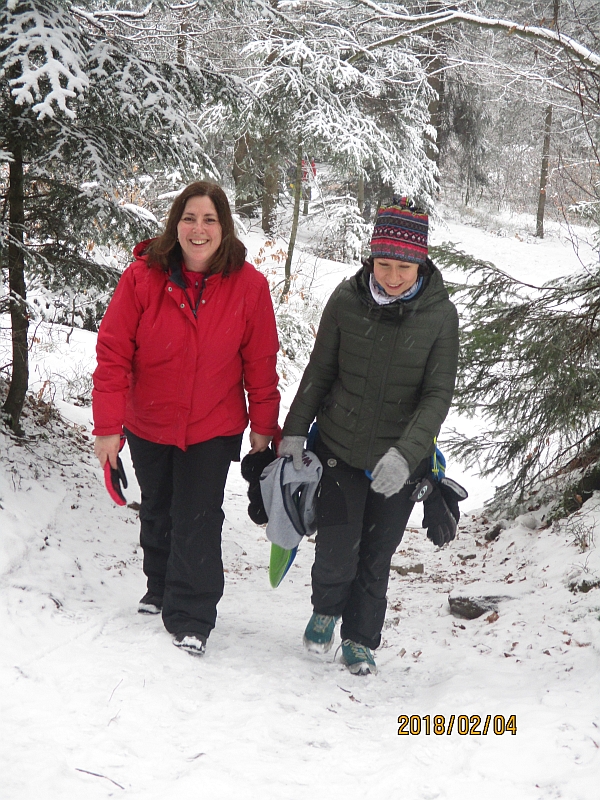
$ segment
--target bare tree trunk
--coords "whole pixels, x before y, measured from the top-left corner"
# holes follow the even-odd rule
[[[365,186],[364,177],[362,174],[358,177],[357,194],[357,202],[361,215],[364,213],[365,197]]]
[[[236,140],[234,152],[232,171],[235,187],[235,211],[251,218],[256,210],[257,206],[257,201],[247,189],[244,185],[243,179],[247,174],[247,168],[243,165],[250,152],[251,142],[249,135],[247,133]]]
[[[549,105],[546,110],[545,116],[544,133],[541,168],[539,194],[536,227],[536,236],[540,238],[544,238],[544,218],[549,170],[549,160],[553,106]]]
[[[186,60],[187,38],[187,32],[189,28],[189,23],[183,20],[180,24],[180,29],[177,41],[177,63],[181,65],[185,65]]]
[[[262,229],[265,234],[270,235],[274,233],[276,224],[276,213],[279,196],[279,168],[277,156],[274,150],[273,144],[269,143],[266,148],[267,154],[267,160],[265,165],[262,204]]]
[[[549,160],[551,136],[553,107],[551,103],[546,107],[544,127],[544,138],[543,142],[539,192],[536,225],[536,236],[539,238],[544,238],[544,219],[547,194],[547,188],[549,172]],[[551,27],[556,31],[558,28],[558,24],[560,8],[560,0],[554,0],[553,7],[553,18]]]
[[[431,43],[430,57],[427,70],[428,75],[427,81],[436,94],[429,104],[429,113],[431,126],[436,130],[436,139],[427,136],[427,154],[429,159],[434,162],[439,170],[440,162],[440,148],[442,144],[442,103],[444,91],[444,75],[442,68],[441,46],[443,39],[443,33],[435,27],[429,36]],[[444,8],[448,4],[434,0],[427,3],[426,13],[434,13]]]
[[[9,392],[2,409],[2,415],[9,427],[18,435],[23,434],[20,424],[20,419],[27,391],[29,375],[28,362],[28,315],[26,303],[25,264],[23,249],[25,224],[24,207],[24,188],[23,145],[16,133],[12,148],[12,160],[9,167],[8,203],[9,207],[9,234],[8,259],[11,326],[12,332],[12,372]]]
[[[290,288],[292,259],[297,233],[300,211],[300,203],[302,192],[302,142],[299,141],[298,146],[296,168],[296,177],[294,187],[294,206],[291,231],[284,271],[285,277],[284,285],[282,291],[282,300],[288,295]]]
[[[553,28],[557,30],[560,10],[560,0],[554,0],[553,9]]]

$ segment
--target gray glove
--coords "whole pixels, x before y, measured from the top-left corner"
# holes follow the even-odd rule
[[[372,472],[373,481],[372,486],[373,491],[383,494],[387,498],[400,491],[410,476],[410,470],[407,461],[396,448],[392,447],[381,457]]]
[[[281,441],[278,448],[278,457],[291,456],[293,460],[293,465],[295,469],[300,470],[302,467],[302,455],[305,441],[305,437],[299,436],[284,436]]]

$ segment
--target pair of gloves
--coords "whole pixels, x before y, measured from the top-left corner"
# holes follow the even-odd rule
[[[435,546],[441,547],[455,538],[460,515],[458,503],[468,497],[466,490],[456,482],[444,476],[441,480],[435,480],[431,474],[421,480],[411,495],[411,501],[424,503],[423,527],[427,529],[427,536]],[[409,464],[396,448],[391,447],[379,460],[372,472],[372,489],[388,498],[400,491],[410,477]],[[305,438],[300,436],[284,436],[278,450],[279,456],[291,456],[295,469],[301,469]]]
[[[458,503],[468,497],[467,491],[455,481],[449,478],[445,477],[438,481],[430,473],[418,483],[410,498],[414,502],[423,502],[424,513],[422,527],[427,529],[427,536],[435,546],[440,547],[455,539],[460,513]]]

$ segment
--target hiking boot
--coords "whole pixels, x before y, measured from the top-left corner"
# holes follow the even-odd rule
[[[199,656],[204,655],[206,646],[206,638],[195,632],[182,632],[174,635],[173,642],[175,646],[184,650],[192,655]]]
[[[305,630],[303,639],[306,650],[310,652],[319,653],[325,653],[329,651],[333,645],[334,639],[335,626],[339,617],[313,613]]]
[[[358,675],[377,674],[377,669],[373,655],[369,648],[353,641],[347,639],[342,641],[342,658],[348,669],[353,674]]]
[[[161,612],[163,603],[163,597],[155,594],[149,591],[140,599],[138,606],[138,613],[147,614],[158,614]]]

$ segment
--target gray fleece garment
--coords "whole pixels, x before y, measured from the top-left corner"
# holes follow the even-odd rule
[[[304,450],[302,459],[303,465],[300,470],[295,470],[291,456],[278,458],[265,468],[260,479],[260,485],[263,501],[268,518],[266,533],[269,540],[287,550],[291,550],[298,546],[303,536],[311,535],[316,529],[316,493],[322,474],[322,466],[316,455],[310,451]]]

